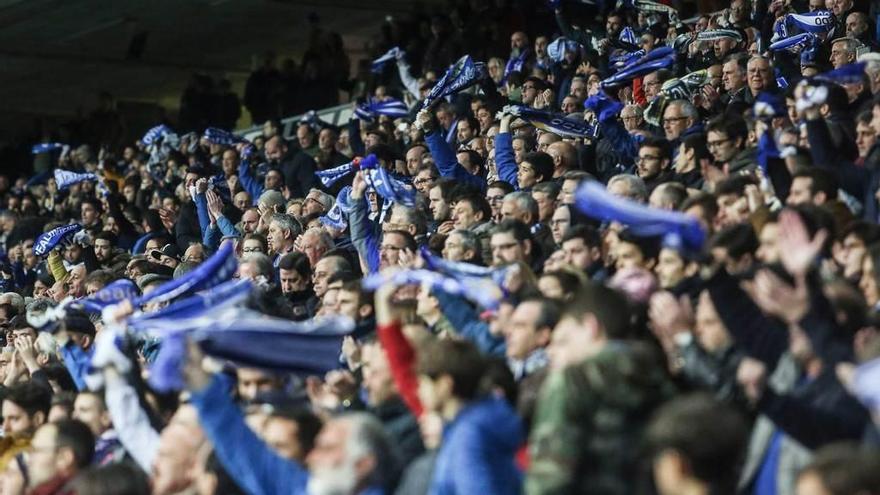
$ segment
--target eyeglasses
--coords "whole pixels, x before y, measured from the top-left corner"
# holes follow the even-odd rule
[[[725,143],[730,141],[730,138],[726,138],[728,139],[724,139],[712,141],[707,141],[707,147],[710,148],[715,148],[720,147]]]

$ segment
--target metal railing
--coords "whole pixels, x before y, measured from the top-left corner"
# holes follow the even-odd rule
[[[353,112],[351,103],[346,103],[316,111],[317,116],[323,121],[339,126],[347,124]],[[302,114],[285,118],[281,120],[281,133],[285,140],[291,140],[296,138],[296,130],[298,123],[308,114]],[[263,123],[235,132],[249,141],[261,134]]]

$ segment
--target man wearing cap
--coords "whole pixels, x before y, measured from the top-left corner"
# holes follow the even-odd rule
[[[150,257],[155,262],[173,269],[181,262],[181,253],[178,247],[173,244],[167,244],[158,250],[154,250],[150,251]]]

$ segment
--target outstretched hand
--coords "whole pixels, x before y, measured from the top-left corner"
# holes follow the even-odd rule
[[[811,239],[803,221],[799,214],[792,210],[784,210],[779,216],[779,251],[785,254],[779,258],[787,271],[793,276],[797,278],[805,276],[820,253],[828,237],[828,230],[820,229]]]

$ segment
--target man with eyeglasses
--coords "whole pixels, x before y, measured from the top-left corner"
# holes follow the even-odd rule
[[[491,219],[495,224],[501,221],[502,215],[501,211],[504,198],[508,193],[513,192],[513,186],[506,182],[502,181],[495,181],[489,185],[486,194],[486,199],[490,206],[491,212]]]
[[[695,127],[699,122],[699,116],[697,110],[691,102],[686,100],[674,100],[668,103],[664,111],[662,124],[666,139],[671,142],[674,147],[676,147],[681,137],[697,130]]]
[[[747,124],[742,118],[734,116],[719,116],[710,121],[707,126],[707,146],[715,161],[715,165],[719,168],[723,168],[727,164],[729,173],[737,173],[744,170],[753,171],[757,165],[755,150],[746,146],[748,131]]]
[[[636,170],[637,174],[644,182],[649,193],[656,187],[670,179],[671,173],[669,169],[669,165],[671,161],[671,149],[669,141],[661,138],[650,137],[643,140],[638,152],[638,157],[636,161]]]
[[[336,198],[324,192],[317,189],[310,190],[303,203],[302,214],[303,216],[315,214],[324,215],[333,207]]]

